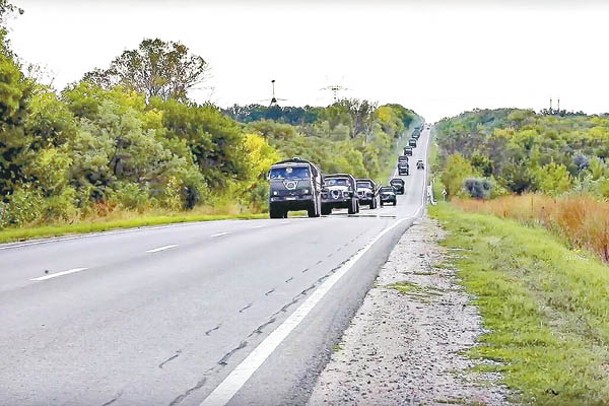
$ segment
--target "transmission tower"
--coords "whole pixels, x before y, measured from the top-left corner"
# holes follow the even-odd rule
[[[330,85],[320,89],[321,90],[328,90],[332,92],[333,98],[333,102],[335,103],[339,100],[338,95],[339,91],[349,90],[349,89],[341,85],[336,84],[334,85]]]

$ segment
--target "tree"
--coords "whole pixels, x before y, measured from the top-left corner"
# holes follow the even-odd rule
[[[104,88],[120,85],[132,90],[145,94],[147,100],[156,96],[164,100],[175,99],[182,101],[187,100],[187,92],[195,86],[203,82],[209,70],[208,63],[200,56],[191,54],[186,46],[178,42],[166,42],[158,39],[144,39],[137,49],[125,51],[113,61],[107,70],[96,69],[84,75],[83,80],[97,85]]]

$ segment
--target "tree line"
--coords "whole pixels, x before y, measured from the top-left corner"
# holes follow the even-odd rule
[[[449,195],[469,195],[480,199],[510,193],[520,194],[530,192],[538,192],[554,196],[575,191],[589,193],[600,198],[609,198],[609,117],[576,113],[542,111],[538,114],[532,110],[510,109],[482,110],[478,109],[455,117],[441,120],[435,127],[435,138],[439,148],[439,169],[442,173],[440,179]]]
[[[0,228],[53,221],[71,221],[118,210],[145,210],[155,208],[170,210],[188,210],[200,205],[213,205],[220,201],[231,200],[250,210],[265,210],[268,188],[264,175],[274,161],[296,155],[318,162],[325,172],[350,172],[357,176],[377,177],[388,163],[396,142],[419,117],[413,111],[398,105],[379,106],[367,100],[342,100],[328,107],[289,107],[237,106],[224,110],[210,103],[196,103],[188,98],[188,92],[207,78],[209,67],[206,61],[179,42],[145,38],[136,49],[125,51],[104,67],[93,69],[82,78],[58,92],[29,76],[23,64],[11,50],[7,37],[6,18],[19,11],[5,0],[0,0],[0,161]]]

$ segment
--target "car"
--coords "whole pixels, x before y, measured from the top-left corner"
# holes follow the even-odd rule
[[[420,169],[424,169],[424,164],[423,160],[418,160],[416,164],[417,169],[422,170]]]
[[[321,214],[321,200],[322,178],[320,169],[310,161],[294,157],[294,158],[277,162],[272,165],[267,177],[270,184],[269,193],[269,212],[270,218],[287,218],[288,212],[291,211],[307,210],[309,217],[319,217]]]
[[[403,150],[405,156],[412,156],[413,154],[413,148],[410,146],[405,146]]]
[[[396,194],[400,194],[403,195],[405,191],[405,183],[403,179],[397,178],[392,178],[389,183],[396,191]]]
[[[359,212],[359,199],[356,193],[356,180],[352,175],[342,173],[323,175],[323,184],[321,196],[321,211],[322,215],[327,215],[331,214],[332,210],[336,208],[348,209],[348,214],[355,214]]]
[[[381,187],[379,192],[380,196],[380,204],[382,208],[385,204],[387,204],[392,203],[394,207],[395,205],[396,207],[397,201],[396,191],[394,187],[390,186],[384,186],[382,187]]]
[[[370,179],[365,178],[363,179],[356,179],[356,189],[359,200],[360,205],[368,205],[370,209],[377,209],[377,201],[378,189],[376,183]]]

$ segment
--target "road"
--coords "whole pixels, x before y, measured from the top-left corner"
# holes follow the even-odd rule
[[[240,405],[305,404],[316,378],[328,359],[333,345],[347,326],[398,238],[424,209],[425,171],[417,171],[413,163],[426,157],[428,130],[424,130],[411,162],[411,174],[406,178],[406,194],[399,196],[398,205],[371,210],[362,209],[359,215],[335,214],[314,219],[304,218],[204,222],[103,233],[75,238],[65,238],[0,246],[0,354],[3,366],[0,370],[0,405]]]

